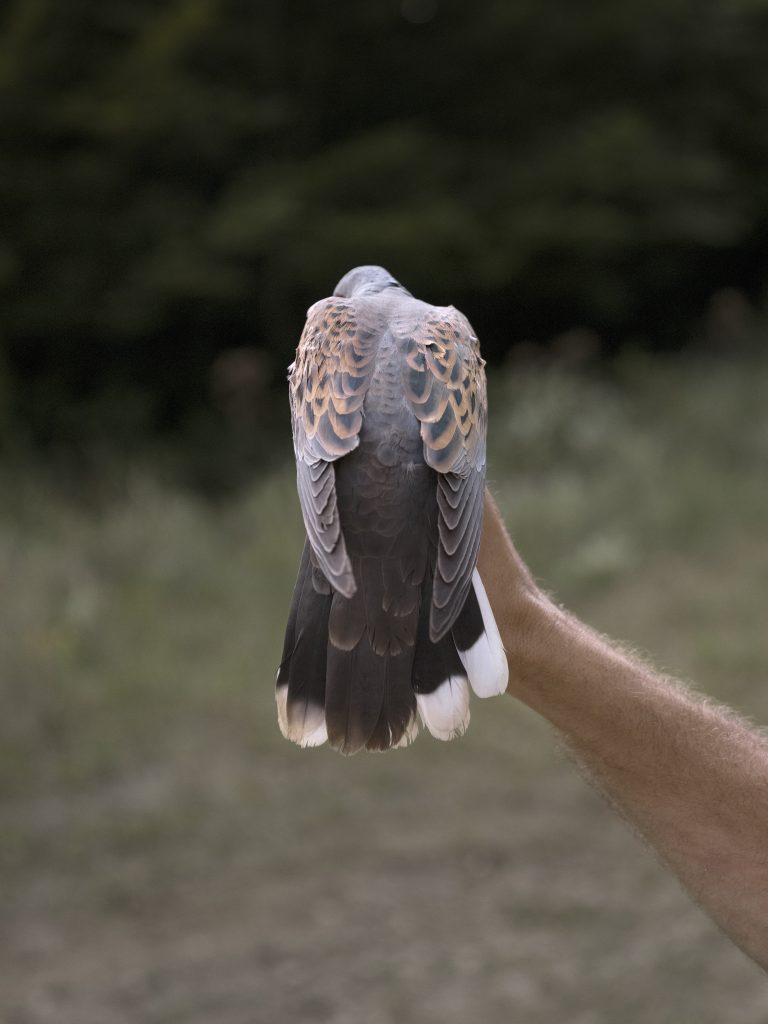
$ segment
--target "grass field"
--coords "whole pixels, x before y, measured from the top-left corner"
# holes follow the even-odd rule
[[[473,723],[464,739],[444,746],[424,735],[408,750],[347,760],[327,750],[299,751],[280,737],[274,715],[273,679],[301,543],[300,520],[289,467],[221,505],[167,487],[141,468],[75,499],[37,473],[4,473],[0,506],[0,886],[0,1021],[4,1024],[286,1024],[292,1022],[590,1024],[763,1024],[768,1018],[766,977],[725,940],[566,760],[546,726],[509,698],[473,704]],[[654,662],[762,722],[768,722],[768,410],[765,359],[755,357],[716,361],[626,362],[610,382],[543,369],[509,374],[493,382],[489,478],[522,553],[544,585],[591,624],[650,654]]]

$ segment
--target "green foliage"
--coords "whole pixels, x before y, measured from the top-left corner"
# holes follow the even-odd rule
[[[768,100],[768,9],[758,0],[591,3],[588,12],[567,1],[472,4],[443,0],[425,20],[393,0],[304,5],[294,1],[180,0],[160,5],[143,0],[10,0],[0,23],[0,218],[0,277],[5,335],[16,386],[14,411],[39,439],[68,433],[66,404],[87,403],[100,391],[128,391],[131,409],[143,408],[135,429],[171,427],[206,403],[206,372],[217,351],[250,344],[269,352],[275,377],[290,359],[305,308],[356,262],[384,262],[413,289],[436,301],[462,304],[481,330],[488,355],[499,356],[515,341],[588,322],[616,336],[641,334],[656,342],[678,336],[717,286],[759,287],[768,248],[768,143],[762,120]],[[102,432],[100,412],[89,412],[74,433]]]

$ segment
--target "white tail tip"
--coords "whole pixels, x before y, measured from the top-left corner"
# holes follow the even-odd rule
[[[447,741],[464,734],[470,722],[469,691],[466,678],[462,676],[451,676],[440,684],[433,693],[416,695],[418,711],[427,729],[435,738]]]
[[[294,708],[293,713],[289,713],[287,705],[288,686],[284,685],[276,688],[276,696],[278,723],[284,737],[302,747],[317,747],[326,742],[328,737],[325,720],[324,709],[308,704],[303,708]]]
[[[418,734],[418,719],[415,712],[410,720],[406,729],[399,741],[393,745],[392,749],[397,749],[409,746],[416,738]]]
[[[507,659],[496,622],[483,584],[477,569],[473,574],[473,586],[482,615],[484,631],[472,647],[465,651],[458,651],[473,690],[481,698],[490,697],[506,692],[509,676]]]

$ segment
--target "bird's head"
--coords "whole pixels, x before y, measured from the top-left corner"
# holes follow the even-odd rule
[[[394,288],[399,289],[406,294],[410,294],[387,270],[379,266],[361,266],[352,270],[342,277],[334,289],[334,295],[339,297],[350,298],[354,296],[378,294],[387,289]]]

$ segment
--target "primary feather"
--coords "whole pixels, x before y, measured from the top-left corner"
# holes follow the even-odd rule
[[[311,306],[289,378],[298,491],[307,537],[293,600],[277,682],[278,718],[285,737],[307,747],[327,741],[342,753],[404,746],[416,736],[418,714],[432,735],[446,740],[465,732],[469,719],[468,683],[482,697],[506,688],[506,658],[476,566],[482,524],[487,412],[485,377],[478,342],[466,318],[453,307],[434,307],[416,299],[381,267],[360,267],[343,277],[332,296]]]

